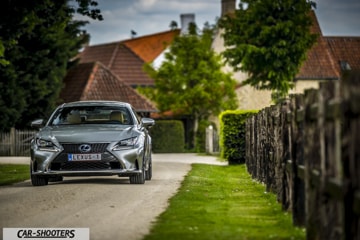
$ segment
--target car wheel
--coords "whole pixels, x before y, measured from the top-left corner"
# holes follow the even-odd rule
[[[152,178],[152,162],[151,158],[149,159],[148,168],[145,172],[145,180],[151,180]]]
[[[40,176],[32,175],[31,176],[31,181],[33,186],[43,186],[48,185],[48,178]]]
[[[145,167],[143,163],[142,168],[142,169],[141,173],[131,176],[129,178],[131,184],[144,184],[145,182]]]

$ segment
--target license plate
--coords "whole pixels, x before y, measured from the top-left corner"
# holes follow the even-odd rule
[[[101,154],[68,154],[68,161],[88,161],[97,160],[101,160]]]

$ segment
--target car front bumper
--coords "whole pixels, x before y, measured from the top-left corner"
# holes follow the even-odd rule
[[[101,153],[101,160],[79,161],[69,161],[68,156],[69,152],[63,149],[56,151],[51,151],[40,149],[35,146],[33,146],[31,154],[31,175],[56,176],[108,176],[112,175],[125,176],[131,176],[142,172],[142,162],[144,151],[142,147],[125,149],[118,151],[111,151],[111,143],[105,151]]]
[[[39,175],[52,177],[53,176],[109,176],[113,175],[124,176],[130,176],[141,173],[143,172],[140,170],[134,169],[130,169],[122,170],[124,169],[120,170],[88,170],[78,171],[80,170],[74,171],[56,171],[50,170],[45,172],[41,171],[37,171],[32,173],[34,175]]]

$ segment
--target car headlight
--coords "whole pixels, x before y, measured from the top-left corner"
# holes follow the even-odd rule
[[[56,146],[52,141],[46,140],[39,138],[38,137],[35,141],[36,145],[38,146],[39,150],[44,151],[54,151],[56,152],[60,150],[56,147]]]
[[[125,139],[118,142],[112,149],[113,151],[117,151],[121,150],[135,148],[133,147],[137,144],[138,138],[139,137],[134,137],[126,139]]]
[[[55,145],[50,141],[38,138],[37,140],[36,138],[36,143],[38,147],[42,147],[46,148],[47,147],[52,147]]]

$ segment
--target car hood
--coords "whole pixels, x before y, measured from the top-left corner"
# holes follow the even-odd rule
[[[134,126],[125,126],[119,127],[109,126],[85,125],[77,125],[75,126],[61,126],[45,127],[39,132],[38,137],[46,139],[51,139],[60,142],[79,142],[77,143],[86,142],[110,142],[117,141],[135,136],[137,131],[132,131],[135,129]]]

